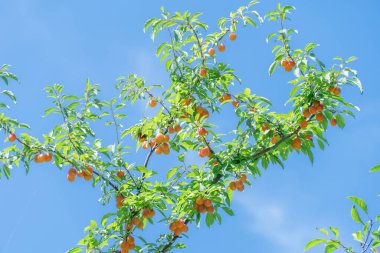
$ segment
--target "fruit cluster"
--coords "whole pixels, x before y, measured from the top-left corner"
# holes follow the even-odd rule
[[[194,210],[198,211],[200,213],[205,213],[207,211],[208,213],[212,213],[214,212],[214,208],[211,200],[209,199],[203,199],[202,197],[198,197],[195,202],[194,205]]]
[[[184,233],[188,231],[188,227],[184,221],[183,220],[179,220],[171,223],[169,227],[170,231],[174,233],[177,237],[178,236],[182,233]]]
[[[340,96],[341,91],[340,88],[332,86],[330,86],[328,90],[329,90],[329,92],[337,96]]]
[[[247,180],[247,175],[243,173],[240,175],[240,179],[236,180],[232,182],[230,182],[229,187],[232,191],[236,190],[236,189],[241,192],[244,190],[244,184]]]
[[[309,106],[306,110],[302,111],[304,112],[302,113],[305,118],[307,118],[311,115],[315,115],[316,119],[318,122],[322,122],[324,120],[324,116],[322,112],[324,108],[323,103],[322,105],[320,101],[315,101],[314,100],[313,105]],[[306,127],[304,122],[303,125],[305,129],[307,126],[307,122],[306,121]],[[302,126],[301,127],[302,129]]]
[[[34,156],[34,160],[36,163],[49,162],[52,160],[52,154],[50,153],[46,153],[44,154],[38,154]]]
[[[295,66],[296,65],[293,59],[287,57],[281,60],[281,66],[284,67],[284,68],[286,72],[290,72]]]
[[[297,149],[297,150],[301,148],[302,147],[302,143],[300,138],[298,137],[297,137],[293,139],[292,142],[291,146],[293,149]]]
[[[133,226],[135,226],[140,229],[143,229],[144,225],[143,221],[138,217],[133,217],[131,221],[131,222],[126,224],[125,228],[127,231],[131,231],[133,230]]]
[[[80,177],[84,177],[84,179],[88,181],[89,180],[92,178],[93,169],[89,166],[86,166],[88,167],[84,170],[77,171],[76,169],[72,168],[70,168],[67,175],[67,179],[71,182],[73,182],[74,181],[76,176]]]
[[[119,243],[119,246],[121,250],[121,253],[127,253],[130,251],[128,250],[133,250],[135,247],[135,241],[133,236],[129,235],[130,236],[127,236],[124,240]]]
[[[125,199],[123,195],[117,195],[116,198],[116,206],[117,208],[121,208],[123,204],[124,199]]]
[[[201,77],[205,77],[207,73],[207,71],[205,67],[201,67],[199,71],[199,76]],[[224,52],[226,50],[226,46],[222,43],[218,43],[217,47],[219,52]],[[216,51],[215,50],[212,46],[208,51],[209,56],[211,57],[215,56]],[[231,41],[235,41],[237,37],[237,35],[236,34],[231,32],[229,35],[230,42]]]
[[[144,208],[141,212],[141,215],[145,218],[151,218],[155,215],[155,211],[152,209],[145,208],[145,210]]]
[[[169,154],[170,152],[170,148],[168,143],[166,142],[169,142],[170,138],[169,136],[161,133],[158,133],[155,138],[151,139],[150,141],[146,141],[146,140],[142,143],[142,147],[143,149],[147,149],[150,147],[155,147],[155,153],[159,155],[163,153],[165,154]]]
[[[200,119],[207,118],[209,118],[209,114],[208,110],[204,108],[201,106],[197,106],[196,110],[197,114],[198,114],[200,115]]]

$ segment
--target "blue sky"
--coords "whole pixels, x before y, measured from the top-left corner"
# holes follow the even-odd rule
[[[234,196],[235,217],[225,217],[222,226],[217,225],[211,229],[190,227],[188,246],[183,252],[246,252],[285,253],[302,252],[307,241],[320,235],[313,231],[317,227],[332,225],[342,228],[342,238],[351,243],[350,234],[359,229],[350,219],[350,203],[345,196],[359,195],[368,201],[372,215],[378,214],[380,210],[377,185],[380,175],[371,175],[367,172],[372,166],[379,163],[380,131],[380,111],[378,66],[380,38],[379,32],[380,20],[378,13],[380,1],[346,1],[311,0],[307,1],[288,1],[280,3],[295,5],[297,9],[288,25],[299,30],[299,35],[294,37],[292,46],[302,46],[311,41],[321,45],[315,52],[329,66],[335,56],[347,57],[353,55],[360,59],[351,65],[358,70],[366,92],[361,96],[356,89],[344,89],[342,95],[362,108],[355,119],[348,119],[346,129],[329,128],[327,134],[330,144],[324,151],[315,150],[315,162],[312,166],[306,157],[294,154],[286,163],[286,170],[273,166],[259,178],[253,181],[253,187]],[[1,20],[0,63],[12,64],[11,70],[18,75],[20,82],[12,87],[18,98],[18,102],[9,113],[13,116],[32,125],[31,134],[38,136],[50,130],[55,121],[40,117],[50,104],[43,90],[44,86],[59,83],[64,84],[66,92],[80,94],[88,77],[92,82],[101,84],[104,98],[115,95],[113,87],[118,76],[134,73],[144,76],[149,83],[168,83],[168,77],[159,61],[154,55],[157,44],[151,41],[148,34],[142,32],[143,23],[150,17],[159,15],[159,7],[164,6],[170,10],[204,12],[203,20],[210,24],[215,24],[218,17],[226,15],[246,1],[130,1],[93,1],[1,0],[0,16]],[[97,202],[101,191],[84,182],[69,184],[66,179],[66,171],[60,171],[51,165],[33,166],[27,177],[22,167],[13,171],[11,180],[1,179],[0,184],[0,253],[49,252],[64,252],[84,236],[83,229],[91,219],[99,220],[106,211],[113,210],[114,206],[105,207]],[[273,101],[275,110],[287,110],[283,105],[291,88],[287,83],[290,75],[278,70],[272,78],[268,77],[267,70],[272,60],[271,45],[266,45],[265,38],[268,33],[279,28],[274,23],[255,29],[251,28],[238,30],[238,39],[234,43],[226,42],[227,50],[219,59],[229,63],[243,80],[243,86],[235,87],[237,91],[249,86],[254,93],[262,95]],[[142,105],[128,111],[130,121],[136,121],[140,115],[149,113]],[[264,12],[275,7],[277,1],[260,4],[259,11]],[[214,123],[221,124],[228,115],[234,116],[232,110],[226,108],[224,117],[214,117]],[[163,162],[154,157],[156,166],[165,167]],[[227,125],[218,131],[230,130]],[[105,136],[105,141],[111,141],[110,137]]]

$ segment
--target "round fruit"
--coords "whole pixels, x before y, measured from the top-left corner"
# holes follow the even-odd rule
[[[67,174],[67,178],[69,182],[73,182],[75,179],[75,175]]]
[[[182,128],[178,123],[174,128],[175,132],[179,132]]]
[[[210,56],[214,56],[215,54],[215,49],[214,48],[210,48],[208,51],[208,53]]]
[[[150,142],[148,141],[144,141],[142,144],[142,148],[144,149],[148,149],[150,146]]]
[[[163,142],[169,142],[170,138],[168,135],[164,135]]]
[[[134,240],[133,236],[128,236],[127,238],[127,242],[131,244],[132,242],[133,244],[135,240]]]
[[[124,199],[125,198],[121,195],[117,195],[116,198],[116,207],[118,208],[122,207]]]
[[[262,131],[264,132],[269,129],[269,125],[267,124],[263,124],[262,127]]]
[[[242,181],[238,180],[237,183],[237,185],[236,186],[238,191],[241,192],[244,190],[244,183],[243,185]]]
[[[301,144],[301,139],[297,137],[298,138],[293,139],[292,142],[292,148],[296,149],[300,149],[302,145]]]
[[[73,168],[70,168],[68,172],[68,174],[76,176],[77,175],[77,171]]]
[[[305,118],[307,118],[311,115],[308,109],[304,110],[306,111],[302,111],[304,112],[302,113]]]
[[[224,52],[225,50],[225,45],[222,43],[218,45],[218,48],[219,52]]]
[[[152,138],[149,143],[150,143],[150,146],[153,147],[157,144],[156,141],[156,139],[154,138]]]
[[[271,140],[272,145],[273,144],[277,143],[277,142],[279,138],[279,136],[273,136]]]
[[[240,179],[243,183],[247,181],[247,175],[243,173],[240,175]]]
[[[210,156],[211,154],[210,149],[207,147],[200,149],[198,154],[199,154],[200,157]]]
[[[229,187],[232,191],[236,190],[236,183],[235,182],[231,182],[229,185]]]
[[[141,223],[140,219],[138,217],[134,217],[132,220],[132,224],[137,226],[137,225]]]
[[[212,206],[208,206],[210,207],[206,207],[206,211],[211,214],[214,213],[214,207]]]
[[[163,151],[161,146],[159,146],[155,149],[155,153],[158,155],[161,155]]]
[[[173,134],[175,131],[174,127],[173,126],[169,126],[167,129],[167,130],[169,134]]]
[[[34,161],[37,163],[41,163],[45,161],[45,158],[43,154],[39,154],[34,157]]]
[[[207,207],[211,207],[212,205],[212,201],[208,199],[207,198],[204,202],[204,206]]]
[[[316,116],[316,118],[318,122],[322,122],[324,119],[324,115],[322,113],[318,113]]]
[[[231,99],[231,95],[227,93],[225,95],[224,93],[222,97],[223,101],[230,100]]]
[[[296,65],[294,61],[291,59],[289,60],[288,61],[288,65],[292,68]]]
[[[285,58],[282,59],[280,65],[281,63],[281,66],[285,68],[289,66],[289,63],[287,59]]]
[[[149,102],[149,106],[154,107],[157,105],[157,101],[155,99],[151,99]]]
[[[118,170],[117,173],[117,177],[119,177],[121,179],[125,177],[125,175],[124,171],[120,170]]]
[[[204,77],[205,77],[207,73],[206,69],[202,68],[201,68],[199,72],[199,76]]]
[[[339,96],[341,92],[340,88],[336,87],[335,89],[334,87],[334,94],[337,96]]]
[[[310,114],[315,114],[317,110],[316,109],[314,106],[310,106],[309,109]]]
[[[233,106],[236,107],[239,105],[239,101],[238,100],[234,100],[232,103]]]
[[[337,124],[337,120],[334,118],[330,120],[330,122],[331,126],[335,126]]]
[[[85,172],[84,175],[84,179],[88,181],[91,180],[92,176],[92,175]]]
[[[196,204],[200,206],[204,204],[204,199],[200,197],[198,197],[195,202],[196,202]]]
[[[90,166],[87,166],[86,170],[84,172],[84,176],[85,180],[89,181],[90,179],[91,181],[93,170]]]
[[[45,162],[50,162],[52,159],[52,154],[50,153],[46,153],[45,155],[44,153],[44,158]]]
[[[205,137],[203,136],[207,136],[208,132],[206,128],[202,127],[197,129],[199,130],[197,131],[199,135]]]
[[[162,151],[165,155],[168,155],[170,152],[170,148],[168,144],[166,143],[164,143],[160,146]]]
[[[93,168],[89,166],[87,166],[86,169],[86,173],[90,174],[91,176],[93,172]]]
[[[16,139],[16,135],[14,133],[10,133],[12,134],[9,134],[8,139],[10,142],[14,142]]]
[[[191,100],[190,99],[186,99],[186,98],[182,100],[182,104],[186,106],[190,105],[191,104]]]
[[[144,218],[150,218],[150,210],[148,209],[143,209],[141,213]]]
[[[307,120],[306,119],[304,120],[300,123],[300,128],[302,129],[306,129],[308,124]]]
[[[156,143],[158,144],[162,144],[160,143],[164,142],[164,138],[165,138],[163,134],[162,133],[158,133],[155,138],[156,139]]]
[[[229,34],[229,38],[231,41],[235,41],[237,37],[235,33],[231,33]]]

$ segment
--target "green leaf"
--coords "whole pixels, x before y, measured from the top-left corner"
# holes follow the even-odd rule
[[[314,48],[317,46],[320,46],[318,44],[312,43],[308,43],[305,48],[305,51],[308,53]]]
[[[358,58],[354,56],[353,56],[349,57],[349,59],[345,62],[348,63],[354,61],[356,61]]]
[[[359,231],[352,234],[354,240],[355,240],[362,243],[363,241],[363,236],[361,231]]]
[[[361,199],[357,197],[353,196],[349,196],[348,199],[349,199],[362,209],[366,214],[367,212],[367,206],[364,200]]]
[[[8,96],[11,100],[15,102],[16,100],[16,98],[13,92],[8,90],[4,90],[0,93],[2,93]]]
[[[68,253],[77,253],[82,252],[82,249],[79,247],[75,247],[77,248],[73,248],[65,252]]]
[[[344,128],[345,124],[345,120],[344,119],[341,115],[337,114],[336,116],[337,122],[339,128]]]
[[[297,86],[293,88],[290,92],[290,97],[294,97],[292,96],[297,92],[300,87],[301,86]]]
[[[308,243],[307,244],[304,249],[304,252],[320,244],[325,242],[325,240],[323,239],[316,239],[312,240]]]
[[[340,237],[339,236],[339,229],[334,227],[331,227],[330,225],[330,230],[332,231],[336,238]]]
[[[210,226],[214,223],[215,219],[214,215],[209,213],[207,213],[206,218],[206,224],[208,227],[212,227]]]
[[[327,236],[328,236],[328,231],[326,229],[322,228],[316,230],[322,233]]]
[[[8,165],[4,164],[3,166],[3,170],[5,175],[7,178],[8,180],[10,177],[10,169]]]
[[[353,220],[364,225],[363,221],[361,219],[355,207],[356,206],[352,206],[351,211],[351,216]]]
[[[168,171],[167,176],[167,180],[171,180],[169,179],[177,172],[178,168],[179,167],[176,167],[172,168],[172,169]]]
[[[380,172],[380,164],[378,165],[377,165],[370,169],[370,172]]]
[[[328,245],[325,247],[325,249],[324,253],[330,253],[338,249],[338,247],[336,245],[332,244]]]
[[[275,70],[278,64],[278,61],[275,61],[270,65],[269,70],[269,75],[271,76]]]
[[[222,207],[222,208],[228,215],[233,216],[234,216],[234,212],[232,211],[233,210],[228,207]]]
[[[375,241],[380,241],[380,231],[376,230],[374,231],[373,231],[371,235],[373,239],[377,240]]]

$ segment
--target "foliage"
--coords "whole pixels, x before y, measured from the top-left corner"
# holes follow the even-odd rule
[[[356,71],[346,65],[356,58],[352,57],[347,60],[337,57],[333,66],[328,68],[316,56],[313,49],[318,45],[310,42],[302,48],[291,49],[291,36],[298,31],[285,28],[285,22],[294,7],[277,5],[277,9],[262,16],[253,9],[258,2],[253,1],[218,21],[219,31],[210,32],[207,25],[199,20],[201,13],[176,12],[172,14],[162,8],[160,18],[149,19],[144,26],[145,31],[150,30],[152,40],[161,35],[165,41],[158,46],[156,54],[165,65],[171,81],[170,86],[148,85],[142,77],[131,75],[118,78],[116,84],[117,96],[109,100],[100,100],[100,86],[87,82],[83,96],[64,94],[62,85],[58,84],[46,87],[47,96],[52,99],[53,107],[45,109],[45,116],[58,113],[63,119],[47,134],[43,135],[43,142],[25,133],[18,133],[29,126],[7,117],[4,113],[0,115],[0,126],[8,134],[18,134],[15,140],[10,136],[8,141],[16,141],[0,152],[4,175],[9,178],[13,167],[22,163],[28,173],[31,163],[36,162],[50,161],[50,154],[57,168],[68,170],[68,181],[74,181],[76,177],[83,177],[102,189],[102,203],[116,202],[117,211],[105,214],[101,222],[91,221],[85,237],[79,241],[78,246],[67,252],[128,252],[128,248],[140,252],[169,252],[186,246],[176,240],[184,237],[191,224],[205,222],[207,226],[222,222],[221,212],[234,215],[230,208],[233,190],[243,191],[245,185],[251,184],[246,175],[256,178],[271,164],[283,166],[283,162],[293,152],[305,154],[313,161],[313,150],[316,143],[322,150],[327,143],[324,133],[330,124],[344,128],[346,116],[354,116],[353,109],[359,109],[340,96],[341,89],[352,84],[362,90]],[[288,72],[295,70],[289,84],[293,86],[287,102],[293,106],[289,113],[277,113],[271,110],[271,102],[267,99],[252,93],[250,89],[243,86],[231,66],[218,60],[217,54],[224,52],[224,39],[235,40],[237,31],[246,26],[256,27],[267,22],[279,22],[280,30],[268,35],[267,41],[275,44],[273,48],[274,60],[269,69],[270,76],[280,64]],[[233,104],[237,118],[236,129],[230,133],[216,133],[216,126],[209,120],[213,114],[222,113],[225,104]],[[125,106],[133,104],[138,100],[147,101],[151,107],[160,107],[154,116],[142,118],[137,124],[126,126]],[[160,172],[148,163],[153,155],[168,154],[171,150],[178,159],[177,165]],[[94,130],[93,124],[102,124],[115,130],[115,144],[105,145]],[[138,228],[147,229],[154,223],[162,223],[168,226],[156,240],[148,240]],[[129,147],[124,144],[132,137],[137,151],[147,153],[144,164],[128,161]],[[185,154],[197,150],[203,161],[202,165],[185,163]],[[4,65],[0,74],[5,83],[15,78]],[[236,84],[242,85],[242,92],[230,95],[230,87]],[[2,93],[15,100],[12,92],[5,89]],[[315,240],[309,247],[320,242]]]
[[[371,218],[366,202],[360,198],[353,196],[349,196],[348,199],[353,202],[351,209],[351,216],[352,220],[359,224],[362,228],[358,231],[351,234],[354,241],[359,243],[357,251],[354,246],[348,246],[342,242],[339,236],[339,228],[329,226],[329,230],[323,228],[317,230],[320,232],[328,239],[322,239],[320,238],[311,240],[305,247],[304,250],[306,251],[320,244],[324,244],[324,252],[329,253],[341,249],[348,253],[352,253],[359,252],[364,253],[370,251],[374,253],[378,253],[377,247],[380,247],[380,227],[378,222],[380,221],[380,212],[375,218]],[[379,165],[375,165],[369,172],[375,172],[379,171]]]

